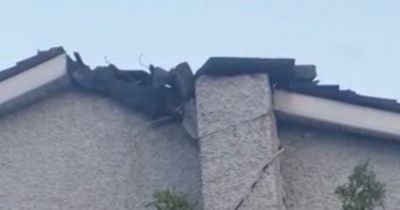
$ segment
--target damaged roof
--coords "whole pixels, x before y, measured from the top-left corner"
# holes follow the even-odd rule
[[[220,75],[233,75],[255,73],[267,73],[270,77],[271,83],[275,85],[278,89],[286,90],[298,93],[325,98],[352,104],[395,112],[400,112],[400,105],[396,100],[376,97],[367,96],[359,94],[352,90],[342,90],[339,85],[321,85],[316,79],[317,74],[315,65],[295,65],[295,59],[276,59],[254,58],[217,57],[212,57],[201,67],[197,73],[197,77],[204,74],[217,76]]]
[[[295,59],[289,58],[252,58],[230,57],[211,57],[205,63],[196,73],[195,79],[202,75],[223,76],[257,73],[267,73],[270,77],[271,82],[276,88],[303,94],[325,98],[343,102],[384,110],[396,112],[400,112],[400,105],[396,100],[362,95],[358,94],[352,90],[342,90],[339,85],[320,85],[316,79],[317,74],[315,65],[296,65]],[[48,50],[40,51],[35,55],[19,62],[13,67],[0,71],[0,82],[10,78],[62,54],[66,53],[62,47],[55,47]]]

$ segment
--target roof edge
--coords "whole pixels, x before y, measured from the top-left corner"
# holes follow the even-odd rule
[[[15,66],[8,68],[4,70],[0,71],[0,82],[6,80],[11,77],[15,76],[23,72],[41,64],[58,56],[66,53],[66,52],[63,47],[59,46],[58,47],[54,47],[47,50],[42,51],[38,51],[36,55],[30,57],[17,62]]]
[[[352,104],[348,103],[320,97],[307,95],[281,90],[275,90],[273,94],[274,106],[274,111],[289,119],[302,122],[307,122],[314,125],[327,125],[330,127],[338,127],[351,132],[361,134],[367,134],[370,136],[382,137],[390,139],[400,140],[400,113]]]

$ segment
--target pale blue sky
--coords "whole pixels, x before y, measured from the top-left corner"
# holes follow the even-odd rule
[[[105,1],[99,0],[70,0],[66,1],[44,0],[15,0],[3,2],[0,11],[0,68],[4,68],[25,57],[31,55],[38,49],[46,49],[52,46],[62,45],[70,52],[79,51],[91,66],[104,64],[104,57],[123,68],[139,68],[138,56],[143,53],[143,61],[169,68],[182,61],[188,61],[195,71],[211,56],[295,57],[298,63],[318,65],[319,79],[324,83],[333,83],[367,94],[400,99],[400,0],[394,0],[260,0],[205,0],[201,1],[187,0],[152,1],[122,0]]]

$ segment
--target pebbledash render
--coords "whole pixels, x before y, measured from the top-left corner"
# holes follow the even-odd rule
[[[62,48],[58,47],[37,54],[0,73],[0,209],[71,210],[104,209],[139,210],[150,209],[154,191],[173,189],[187,194],[189,201],[196,204],[196,209],[215,210],[338,210],[341,206],[334,194],[335,187],[344,183],[356,164],[369,159],[378,179],[387,184],[385,203],[386,209],[398,209],[400,202],[400,105],[396,101],[359,95],[349,90],[342,90],[336,85],[320,85],[316,80],[316,70],[314,65],[297,65],[294,59],[232,58],[212,57],[193,76],[187,64],[180,64],[167,73],[161,68],[152,66],[149,73],[132,74],[112,66],[90,69],[77,54],[75,62]],[[159,93],[163,106],[146,107],[142,104],[156,101]],[[147,91],[145,99],[137,90]],[[171,102],[178,95],[179,100]]]

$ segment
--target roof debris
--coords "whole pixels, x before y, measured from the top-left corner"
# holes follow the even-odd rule
[[[184,120],[185,110],[190,110],[190,116],[194,113],[193,109],[195,98],[195,80],[202,75],[221,76],[231,76],[243,74],[265,73],[269,75],[271,82],[276,88],[319,97],[390,111],[400,112],[400,104],[395,100],[360,95],[350,90],[341,90],[338,85],[320,85],[316,79],[317,74],[315,65],[296,65],[294,59],[283,58],[275,59],[255,58],[211,57],[194,75],[188,63],[184,62],[168,71],[160,67],[150,65],[148,71],[140,70],[122,70],[113,64],[97,67],[93,69],[86,65],[78,53],[74,53],[75,61],[68,57],[68,74],[73,82],[84,89],[93,91],[110,96],[128,105],[154,119],[168,116],[174,119]],[[56,47],[45,51],[39,51],[36,55],[19,62],[13,67],[0,71],[0,82],[14,76],[60,55],[66,53],[62,47]]]
[[[151,118],[155,119],[167,116],[177,119],[182,119],[184,112],[184,103],[194,97],[194,77],[189,65],[186,63],[181,63],[169,72],[159,67],[149,66],[150,74],[145,71],[139,70],[121,70],[112,64],[105,66],[97,67],[93,70],[83,62],[82,58],[78,53],[74,53],[76,61],[69,60],[68,71],[72,80],[79,86],[85,89],[94,91],[108,95],[144,113]]]

